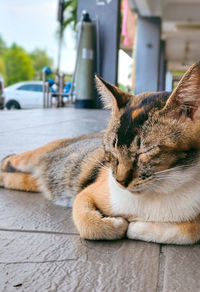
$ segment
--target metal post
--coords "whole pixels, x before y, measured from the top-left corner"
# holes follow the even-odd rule
[[[159,17],[142,17],[138,16],[137,33],[136,56],[135,84],[135,88],[134,91],[136,94],[147,91],[158,91],[159,73],[160,51],[160,42],[161,20]]]
[[[43,108],[46,108],[46,96],[45,98],[46,92],[46,71],[44,68],[42,71],[43,88]]]
[[[46,105],[48,109],[49,107],[49,83],[47,80],[46,85]]]
[[[59,0],[58,5],[58,16],[57,18],[60,23],[59,39],[58,44],[58,59],[57,68],[57,72],[58,74],[60,70],[61,54],[62,49],[63,33],[63,24],[64,18],[63,20],[64,7],[65,9],[64,4],[65,0]]]
[[[58,95],[59,93],[58,98],[58,107],[62,107],[62,100],[63,96],[62,96],[64,85],[64,74],[62,73],[60,73],[59,76],[58,91],[59,89]]]
[[[52,101],[52,92],[50,92],[49,95],[50,104],[50,108],[54,107],[53,106]]]
[[[60,30],[61,30],[60,32],[58,44],[58,53],[57,68],[57,69],[58,74],[60,70],[61,56],[62,49],[63,35],[63,29],[61,25]]]
[[[165,50],[165,46],[166,44],[164,40],[161,40],[160,45],[160,56],[159,73],[159,81],[158,90],[161,91],[165,90],[165,83],[166,67]]]

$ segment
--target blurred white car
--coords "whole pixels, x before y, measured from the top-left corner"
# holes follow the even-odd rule
[[[5,106],[8,109],[19,109],[38,108],[42,108],[43,106],[43,85],[42,87],[43,82],[41,81],[23,81],[25,82],[20,82],[4,88]]]

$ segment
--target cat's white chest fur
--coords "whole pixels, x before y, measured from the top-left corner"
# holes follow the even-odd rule
[[[200,184],[193,185],[192,190],[177,192],[172,194],[164,195],[146,195],[138,194],[140,195],[135,195],[131,193],[127,190],[120,187],[117,183],[112,174],[112,170],[109,170],[109,183],[110,199],[112,210],[112,214],[118,216],[135,216],[140,218],[140,220],[148,221],[165,222],[181,222],[193,219],[200,213]]]

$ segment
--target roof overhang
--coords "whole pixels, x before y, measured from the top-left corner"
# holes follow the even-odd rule
[[[166,41],[166,58],[170,64],[175,63],[173,64],[191,63],[196,61],[200,59],[200,0],[128,0],[130,6],[133,11],[137,12],[140,16],[149,17],[153,17],[157,16],[162,18],[162,33],[161,38]]]

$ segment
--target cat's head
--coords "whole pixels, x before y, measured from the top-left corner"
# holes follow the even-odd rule
[[[195,182],[200,176],[200,71],[200,62],[191,67],[182,78],[177,88],[170,94],[166,92],[152,93],[146,93],[133,96],[120,90],[116,87],[96,76],[97,87],[100,93],[106,108],[111,108],[112,112],[111,118],[104,139],[104,143],[106,158],[110,163],[113,176],[121,186],[136,194],[147,194],[170,193]]]

